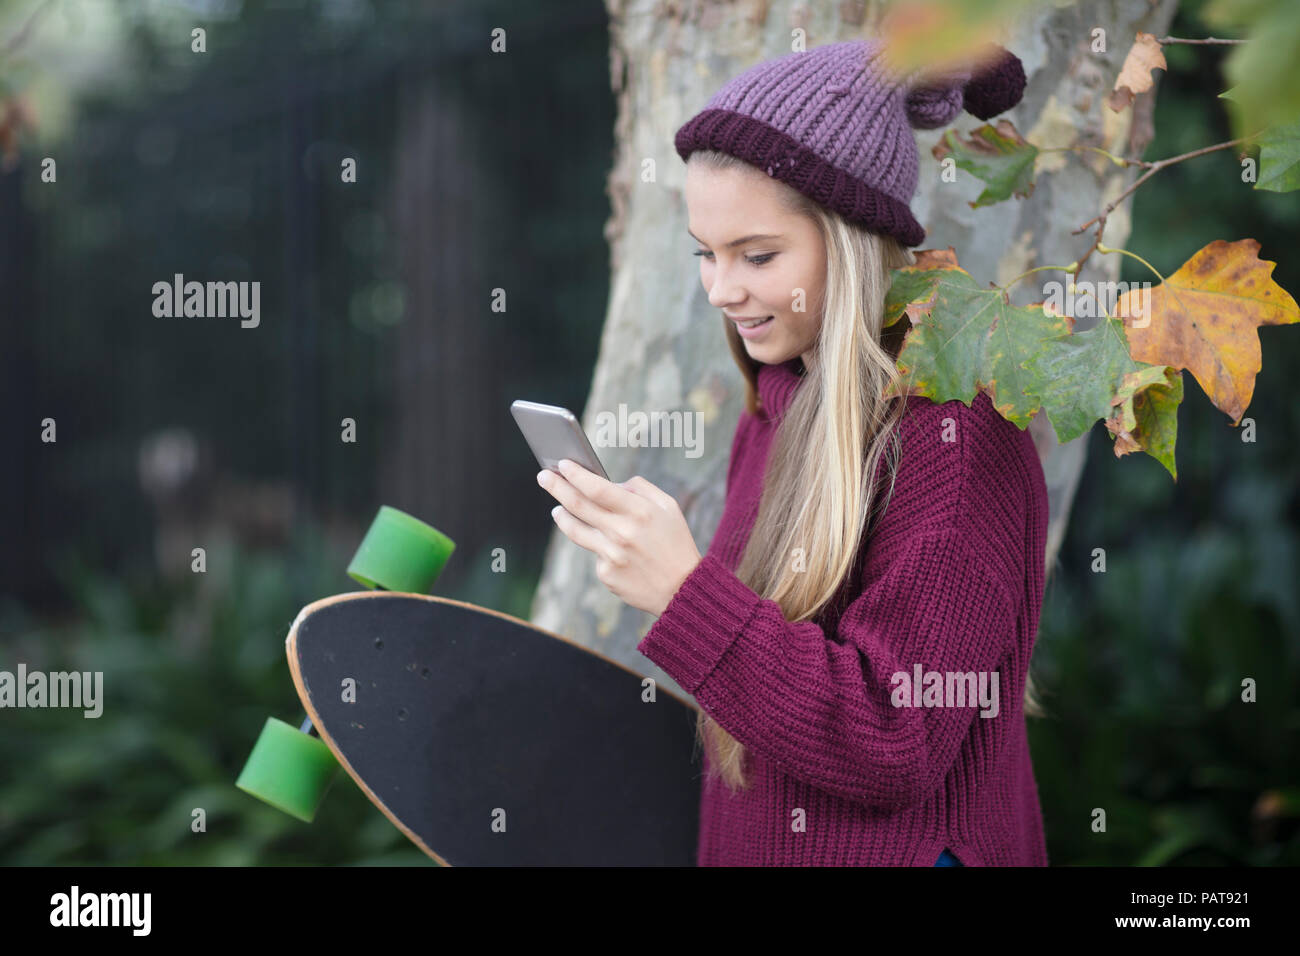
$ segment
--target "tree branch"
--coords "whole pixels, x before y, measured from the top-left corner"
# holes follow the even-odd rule
[[[1247,42],[1245,39],[1225,39],[1209,37],[1200,39],[1177,38],[1169,36],[1156,39],[1159,44],[1177,43],[1201,45],[1206,44],[1239,44]]]
[[[1159,170],[1182,161],[1239,144],[1252,137],[1241,138],[1205,147],[1172,157],[1148,163],[1144,161],[1135,161],[1139,165],[1149,166],[1146,172],[1141,176],[1113,201],[1107,205],[1103,213],[1073,230],[1072,234],[1081,233],[1094,223],[1102,219],[1111,212],[1129,195]]]

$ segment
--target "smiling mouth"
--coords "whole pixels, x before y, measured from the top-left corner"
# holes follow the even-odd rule
[[[761,319],[741,321],[734,320],[739,327],[747,329],[752,329],[771,321],[774,317],[769,315],[768,317]]]

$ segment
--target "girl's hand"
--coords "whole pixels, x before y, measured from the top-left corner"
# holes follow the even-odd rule
[[[559,461],[560,476],[547,468],[538,473],[538,482],[561,503],[552,513],[560,530],[573,542],[597,555],[596,577],[617,597],[632,606],[660,616],[684,581],[702,558],[675,499],[639,475],[622,484],[615,484],[568,460]]]

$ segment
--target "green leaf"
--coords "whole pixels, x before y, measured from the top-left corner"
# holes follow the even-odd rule
[[[1124,376],[1119,389],[1112,400],[1115,410],[1106,423],[1116,442],[1115,452],[1118,457],[1140,449],[1152,456],[1168,470],[1175,481],[1177,477],[1174,453],[1177,428],[1177,411],[1183,397],[1182,372],[1169,366],[1149,365]]]
[[[1292,191],[1300,187],[1300,122],[1267,128],[1256,140],[1260,146],[1260,167],[1255,189],[1282,192]]]
[[[957,166],[969,172],[986,183],[987,187],[970,206],[976,208],[1005,200],[1014,196],[1027,198],[1034,190],[1033,171],[1039,149],[1023,139],[1010,121],[1003,119],[994,126],[986,124],[972,131],[968,140],[962,141],[954,130],[947,130],[931,152],[938,161],[951,154]]]
[[[987,392],[1000,413],[1023,430],[1039,407],[1036,379],[1023,363],[1041,351],[1047,342],[1069,331],[1067,319],[1044,311],[1041,306],[1012,307],[1002,289],[980,289],[969,274],[958,268],[928,271],[920,275],[932,284],[920,309],[914,310],[913,321],[898,359],[898,367],[911,377],[911,389],[940,403],[958,398],[969,406],[977,391]]]
[[[933,293],[936,282],[942,277],[942,273],[949,270],[935,269],[900,269],[893,272],[893,282],[886,296],[884,310],[884,327],[890,327],[904,315],[908,305],[926,301]]]
[[[1260,149],[1258,177],[1253,189],[1279,192],[1288,192],[1300,188],[1300,121],[1267,127],[1252,140]],[[1234,103],[1240,103],[1240,95],[1235,87],[1220,94],[1219,97]]]
[[[1042,404],[1061,442],[1067,442],[1087,432],[1097,420],[1109,418],[1112,408],[1111,401],[1125,375],[1144,367],[1131,358],[1121,319],[1110,318],[1100,322],[1093,328],[1081,333],[1068,333],[1046,343],[1042,353],[1028,360],[1025,367],[1038,379]]]
[[[1052,301],[1012,307],[1003,288],[982,289],[959,265],[950,249],[918,251],[914,265],[894,271],[885,309],[892,321],[906,314],[911,324],[896,362],[901,374],[886,394],[920,394],[937,403],[958,400],[969,406],[978,390],[988,394],[1000,415],[1024,430],[1038,411],[1045,410],[1059,440],[1065,443],[1087,432],[1098,419],[1104,420],[1114,439],[1116,456],[1144,450],[1162,464],[1177,481],[1175,458],[1177,411],[1183,396],[1182,375],[1177,367],[1134,360],[1122,318],[1106,318],[1087,332],[1074,333],[1074,318],[1060,314],[1060,307]]]

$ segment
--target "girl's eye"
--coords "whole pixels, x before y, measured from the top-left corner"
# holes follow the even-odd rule
[[[777,253],[770,253],[750,258],[746,256],[746,261],[755,266],[760,266],[771,260]],[[701,256],[711,261],[714,255],[710,252],[699,250],[692,253],[696,256]]]

